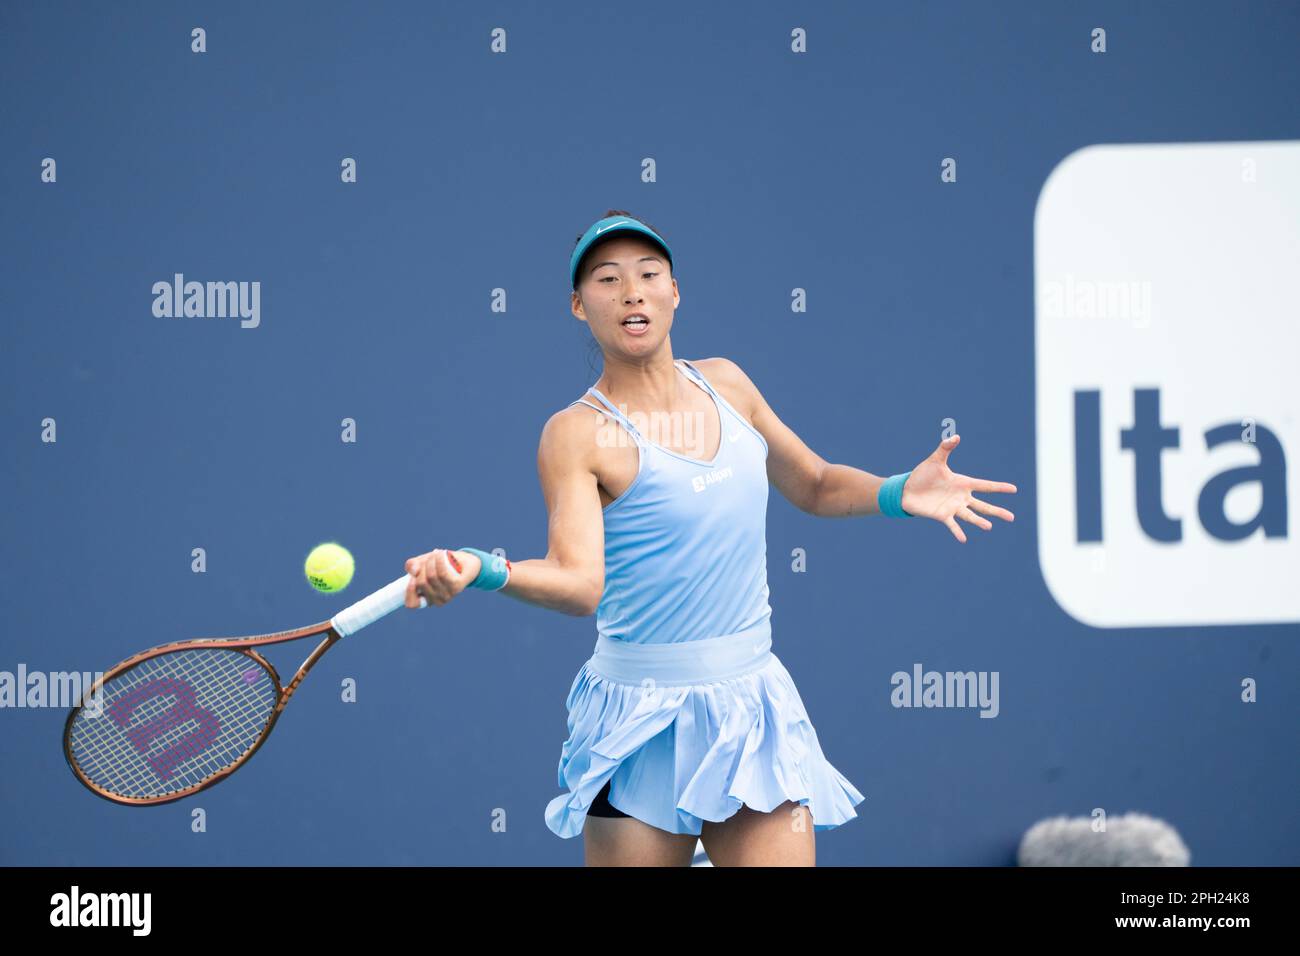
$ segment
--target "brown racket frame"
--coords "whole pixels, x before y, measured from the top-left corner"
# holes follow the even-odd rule
[[[67,718],[63,734],[64,756],[77,779],[95,794],[118,804],[141,806],[159,805],[179,800],[215,785],[244,765],[260,748],[269,737],[289,699],[314,665],[343,636],[334,629],[331,620],[289,631],[247,637],[194,639],[173,642],[143,651],[121,662],[94,682]],[[72,727],[86,700],[93,698],[103,685],[142,663],[163,654],[197,647],[240,651],[268,671],[274,682],[278,698],[265,728],[255,743],[232,764],[214,773],[197,783],[171,794],[155,797],[124,797],[96,784],[84,774],[72,755],[71,746]],[[325,633],[325,638],[300,666],[287,687],[282,685],[276,667],[253,649],[260,646],[289,642]]]
[[[346,608],[330,620],[297,629],[244,637],[191,639],[161,645],[141,652],[119,663],[95,682],[69,714],[63,732],[63,754],[77,779],[95,794],[120,805],[147,806],[173,802],[215,785],[241,767],[255,754],[270,735],[290,698],[317,661],[339,640],[356,632],[404,605],[405,594],[415,579],[406,574]],[[84,774],[72,755],[71,734],[74,722],[87,700],[95,696],[104,684],[146,661],[167,653],[197,647],[239,651],[265,669],[273,679],[278,697],[266,726],[254,744],[232,764],[183,789],[163,796],[125,797],[95,783]],[[260,646],[289,642],[324,634],[325,638],[300,666],[287,687],[282,686],[276,668],[254,649]],[[443,553],[458,574],[464,570],[452,550],[438,549],[434,553]],[[420,595],[420,607],[428,606],[426,598]]]

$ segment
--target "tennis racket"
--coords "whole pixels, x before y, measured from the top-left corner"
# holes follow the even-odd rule
[[[69,714],[64,731],[64,755],[77,778],[97,795],[125,805],[155,805],[178,800],[217,784],[245,764],[267,739],[285,706],[310,669],[334,644],[403,606],[411,575],[404,575],[321,623],[293,630],[244,637],[183,640],[145,650],[113,667],[94,683]],[[259,654],[257,648],[321,635],[325,637],[305,660],[287,686],[282,686],[276,668]],[[460,572],[460,565],[448,550],[453,565]]]

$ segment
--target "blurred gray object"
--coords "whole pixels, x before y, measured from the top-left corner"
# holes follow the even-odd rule
[[[1145,814],[1132,812],[1116,817],[1107,817],[1105,832],[1094,832],[1092,817],[1056,817],[1038,821],[1025,834],[1018,849],[1018,866],[1190,866],[1190,852],[1175,828],[1164,821]]]

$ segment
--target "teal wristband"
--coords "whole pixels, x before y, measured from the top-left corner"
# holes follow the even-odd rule
[[[480,559],[481,567],[476,577],[468,586],[474,588],[495,591],[504,587],[509,578],[509,564],[506,558],[471,547],[463,547],[456,550],[475,555]]]
[[[878,491],[878,502],[880,513],[889,517],[908,517],[912,516],[902,508],[901,503],[903,488],[912,471],[894,475],[885,480]]]

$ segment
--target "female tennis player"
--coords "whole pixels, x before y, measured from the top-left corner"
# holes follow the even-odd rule
[[[792,678],[772,650],[764,533],[769,482],[802,511],[819,516],[924,516],[944,523],[960,543],[967,540],[956,518],[989,531],[988,515],[1013,521],[1013,513],[974,497],[975,492],[1016,492],[1015,485],[956,475],[947,463],[960,438],[952,435],[911,471],[885,479],[847,465],[826,463],[779,419],[741,368],[726,358],[675,360],[670,336],[680,296],[669,245],[655,229],[622,210],[611,210],[580,237],[571,255],[572,313],[587,324],[604,357],[603,373],[589,393],[550,417],[541,433],[537,465],[550,520],[547,556],[513,563],[475,548],[442,549],[409,559],[406,606],[442,605],[468,587],[496,590],[530,603],[576,615],[595,614],[598,635],[594,653],[579,669],[566,700],[568,732],[557,768],[560,794],[546,806],[545,821],[562,838],[583,834],[587,865],[690,865],[698,838],[713,865],[814,865],[816,833],[852,820],[864,796],[828,761]]]

